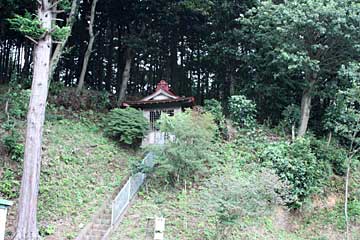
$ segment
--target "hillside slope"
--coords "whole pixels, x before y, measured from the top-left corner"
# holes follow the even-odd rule
[[[82,117],[73,119],[58,119],[47,121],[45,126],[43,148],[43,154],[40,189],[38,215],[40,231],[45,239],[73,239],[84,225],[89,221],[89,217],[115,189],[129,173],[127,163],[129,159],[134,157],[135,153],[128,150],[121,149],[118,145],[106,138],[94,123]],[[18,195],[22,162],[17,164],[8,159],[4,164],[3,170],[13,176],[11,182],[14,186],[15,200]],[[14,229],[16,206],[10,210],[7,236],[10,236]]]
[[[253,240],[257,239],[282,240],[333,240],[344,239],[345,233],[345,224],[343,198],[344,178],[334,174],[305,201],[301,208],[295,210],[287,207],[285,202],[272,205],[264,201],[266,186],[277,185],[277,181],[271,174],[271,169],[266,168],[262,171],[263,166],[259,159],[259,153],[263,151],[262,149],[285,140],[266,129],[265,133],[239,135],[235,141],[221,143],[216,147],[218,162],[213,164],[209,175],[194,181],[186,181],[180,180],[175,187],[162,184],[156,176],[156,172],[139,195],[138,199],[129,210],[119,227],[117,232],[113,235],[112,240],[120,239],[124,240],[143,239],[151,235],[154,229],[152,220],[157,216],[162,216],[166,218],[165,239],[178,240],[203,240],[224,239],[231,240],[246,239]],[[351,232],[350,239],[355,240],[360,239],[360,225],[358,220],[360,215],[357,200],[353,200],[349,209]],[[355,176],[360,173],[359,168],[354,168],[352,183],[356,180]],[[219,232],[226,234],[226,238],[218,237]],[[227,219],[222,224],[218,223],[223,219]],[[231,177],[236,175],[236,179]]]

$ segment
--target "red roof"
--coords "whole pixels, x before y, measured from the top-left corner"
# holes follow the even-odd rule
[[[145,105],[152,105],[159,104],[174,103],[181,104],[179,105],[193,106],[195,101],[194,97],[182,97],[178,96],[173,92],[171,90],[168,83],[164,80],[161,80],[157,85],[155,92],[148,96],[138,101],[126,101],[121,105],[126,106],[141,107]],[[160,94],[167,95],[168,99],[164,99],[154,100],[153,98]]]

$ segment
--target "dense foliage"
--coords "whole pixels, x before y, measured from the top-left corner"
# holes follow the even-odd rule
[[[220,102],[214,99],[208,99],[204,101],[204,110],[207,112],[211,113],[214,119],[214,120],[218,127],[218,135],[225,137],[227,134],[226,122],[225,117],[223,113],[223,109]]]
[[[212,156],[212,149],[216,126],[211,115],[206,113],[204,114],[189,110],[185,112],[176,114],[172,117],[166,115],[162,115],[159,121],[160,126],[160,130],[166,133],[169,139],[164,146],[155,146],[153,150],[155,151],[157,166],[155,170],[157,175],[162,177],[168,183],[174,184],[180,181],[196,179],[205,174],[209,165],[213,159]]]
[[[104,121],[104,130],[107,135],[113,138],[117,139],[121,142],[128,144],[138,143],[145,135],[148,129],[148,122],[143,115],[141,111],[129,107],[124,109],[114,109],[109,112]]]
[[[327,179],[330,174],[329,169],[330,168],[329,164],[321,159],[317,159],[315,154],[311,151],[310,140],[306,139],[297,139],[295,142],[290,144],[285,142],[280,142],[272,144],[266,147],[260,155],[261,160],[265,166],[275,169],[280,179],[288,183],[291,187],[290,191],[292,196],[292,201],[290,205],[295,208],[298,208],[310,194],[315,193],[323,183],[323,181]]]
[[[357,3],[349,0],[343,1],[329,0],[290,0],[280,4],[270,1],[261,1],[259,6],[250,10],[241,20],[244,25],[243,32],[245,37],[249,42],[249,53],[246,58],[252,67],[248,69],[256,81],[249,81],[249,91],[261,101],[258,105],[261,112],[265,111],[273,118],[281,114],[281,109],[291,104],[302,105],[302,117],[306,117],[309,105],[314,105],[319,112],[317,118],[321,117],[324,113],[324,107],[329,103],[323,101],[333,98],[335,88],[342,88],[347,82],[336,77],[341,65],[358,59],[359,32],[358,27],[360,7]],[[257,91],[265,94],[256,95]],[[278,105],[282,105],[279,110]]]
[[[229,103],[229,106],[230,116],[234,123],[239,127],[253,127],[256,121],[256,107],[255,103],[244,96],[243,95],[239,95],[237,96],[231,96]]]
[[[351,78],[348,80],[351,80],[350,87],[337,93],[334,103],[328,109],[326,116],[325,125],[330,131],[334,131],[338,136],[348,141],[350,148],[359,148],[360,142],[359,131],[360,133],[360,64],[352,64],[346,68],[343,66],[339,74],[342,78]]]
[[[232,239],[233,231],[230,229],[238,227],[240,222],[246,218],[258,216],[265,216],[271,213],[273,207],[285,203],[278,192],[287,192],[287,186],[279,180],[278,176],[270,169],[264,169],[253,170],[245,169],[239,171],[232,169],[225,170],[220,176],[216,175],[210,178],[206,183],[202,192],[202,201],[200,202],[202,211],[211,213],[216,220],[216,228],[214,239]]]
[[[331,0],[311,1],[296,0],[282,1],[229,0],[203,1],[186,0],[182,1],[138,1],[120,0],[97,4],[94,26],[95,41],[85,80],[86,88],[106,91],[110,94],[119,95],[126,62],[131,58],[130,75],[126,90],[128,96],[139,95],[145,96],[152,91],[160,79],[165,79],[170,83],[173,91],[180,95],[195,95],[198,103],[203,105],[206,99],[216,98],[225,107],[231,95],[246,95],[256,103],[258,119],[276,124],[283,118],[282,113],[288,106],[299,106],[300,112],[301,99],[307,100],[312,109],[308,125],[319,134],[324,131],[323,123],[325,111],[334,99],[335,93],[349,85],[348,79],[340,78],[336,74],[343,65],[358,61],[359,32],[357,24],[360,10],[359,5],[350,0],[342,1]],[[33,45],[23,35],[32,36],[42,34],[34,18],[36,6],[35,1],[0,1],[1,10],[0,19],[4,24],[1,33],[0,82],[9,82],[14,73],[26,79],[31,73]],[[78,17],[54,75],[52,82],[60,82],[68,86],[74,86],[78,83],[85,50],[89,38],[87,30],[91,6],[91,1],[80,1]],[[71,0],[65,0],[58,6],[66,11],[56,15],[58,28],[54,29],[54,36],[62,28],[60,35],[67,35],[65,21],[71,4]],[[299,126],[300,118],[295,125]]]

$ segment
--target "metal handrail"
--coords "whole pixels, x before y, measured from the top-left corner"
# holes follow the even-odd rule
[[[128,180],[117,195],[112,202],[111,211],[111,225],[113,226],[118,220],[123,213],[138,190],[144,182],[146,178],[146,174],[144,173],[139,172],[131,176],[130,176]],[[142,161],[142,164],[149,168],[153,168],[154,166],[154,154],[151,152],[149,152]],[[133,180],[136,179],[140,176],[140,181],[138,183],[135,188],[135,191],[132,195],[132,190],[131,185],[132,187],[132,181],[137,182]],[[119,206],[121,203],[124,204],[121,206]],[[121,200],[126,200],[122,203],[122,201]],[[142,175],[137,175],[140,173]],[[119,207],[121,209],[116,209]]]

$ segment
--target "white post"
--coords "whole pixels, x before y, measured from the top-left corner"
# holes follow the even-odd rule
[[[155,217],[154,235],[154,240],[164,240],[165,223],[165,218],[161,217]]]
[[[10,201],[5,200],[1,199],[0,200],[0,240],[4,240],[5,236],[5,227],[7,215],[7,209],[14,204]]]

